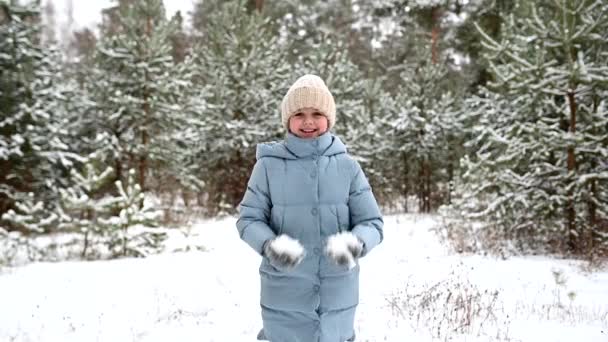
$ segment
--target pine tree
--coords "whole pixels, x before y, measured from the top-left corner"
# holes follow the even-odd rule
[[[305,55],[327,36],[332,36],[334,40],[340,42],[341,46],[350,57],[352,62],[364,64],[363,58],[354,58],[367,56],[371,49],[371,40],[368,32],[364,29],[363,22],[367,13],[361,9],[367,4],[361,4],[356,1],[348,0],[330,0],[322,1],[314,0],[312,1],[303,1],[291,3],[287,2],[282,6],[277,6],[282,12],[279,21],[281,31],[290,46],[289,50],[294,57]]]
[[[335,36],[327,35],[314,45],[311,42],[309,52],[300,56],[296,62],[295,68],[300,73],[292,75],[293,81],[302,75],[308,73],[317,74],[325,80],[336,101],[336,126],[334,130],[339,134],[352,150],[362,153],[368,149],[374,149],[374,146],[369,146],[363,137],[367,134],[368,126],[372,124],[369,113],[364,110],[363,96],[365,89],[365,79],[359,69],[350,59],[344,45]]]
[[[530,247],[541,248],[556,244],[564,250],[579,254],[591,252],[605,246],[605,224],[608,212],[606,163],[608,131],[608,116],[605,103],[608,75],[605,58],[608,54],[608,25],[607,6],[603,1],[585,0],[581,1],[557,1],[540,4],[526,1],[517,2],[518,14],[509,16],[501,40],[496,40],[485,34],[484,49],[494,81],[489,84],[489,93],[471,103],[481,113],[478,137],[469,143],[478,147],[476,154],[465,161],[465,185],[462,190],[463,196],[459,206],[465,217],[481,220],[500,237],[518,241],[521,248]]]
[[[198,158],[202,172],[201,177],[205,181],[206,203],[212,215],[219,212],[233,212],[242,198],[246,183],[255,161],[255,147],[257,143],[274,140],[282,136],[283,129],[280,123],[280,102],[289,85],[287,81],[291,70],[286,59],[286,54],[277,36],[273,34],[269,20],[256,11],[247,11],[247,3],[242,1],[229,1],[218,6],[206,24],[202,42],[194,48],[194,62],[197,66],[194,76],[199,83],[200,94],[194,94],[201,102],[197,112],[203,127],[199,133]]]
[[[394,105],[386,110],[387,116],[385,128],[390,142],[383,172],[389,183],[388,187],[394,200],[401,200],[400,207],[407,212],[411,210],[408,198],[415,196],[418,202],[418,211],[429,212],[451,201],[451,189],[454,179],[459,173],[458,160],[464,153],[463,142],[466,131],[464,114],[461,109],[462,99],[468,96],[467,91],[473,78],[469,76],[468,51],[463,48],[462,39],[457,33],[460,27],[468,23],[467,16],[480,2],[475,0],[465,3],[449,1],[387,0],[365,5],[364,11],[369,13],[367,23],[374,32],[375,48],[372,53],[376,61],[372,70],[382,76],[384,87],[395,100]]]
[[[155,179],[162,182],[167,174],[161,174],[160,170],[170,169],[175,157],[183,153],[178,139],[173,139],[185,125],[183,106],[185,100],[182,95],[188,86],[187,76],[182,73],[183,69],[173,61],[171,38],[176,33],[176,22],[167,20],[162,0],[139,0],[137,1],[118,1],[115,7],[106,10],[106,15],[113,19],[113,26],[103,26],[103,35],[98,44],[95,67],[91,72],[90,82],[92,87],[88,90],[96,104],[97,126],[115,138],[117,144],[108,163],[115,168],[117,179],[124,179],[123,170],[134,167],[138,170],[138,181],[143,190],[153,188]]]
[[[510,14],[514,14],[518,15],[520,8],[515,6],[516,1],[506,0],[472,0],[458,9],[454,13],[463,18],[462,22],[454,28],[454,31],[450,38],[452,47],[462,55],[468,61],[465,63],[460,63],[464,73],[470,81],[470,92],[476,92],[480,86],[482,87],[486,85],[491,76],[488,72],[488,66],[485,59],[481,55],[483,51],[482,42],[482,34],[476,29],[476,25],[482,28],[484,34],[489,36],[496,40],[500,40],[504,29],[505,18],[508,18]]]
[[[69,132],[62,128],[66,120],[64,103],[66,99],[64,89],[57,86],[60,75],[58,56],[53,46],[41,46],[41,27],[39,17],[39,1],[27,6],[1,5],[3,14],[0,21],[0,136],[0,214],[12,208],[16,215],[29,215],[29,212],[18,212],[34,203],[37,211],[48,211],[40,217],[43,221],[52,211],[58,195],[57,188],[65,184],[67,174],[66,170],[79,160],[78,155],[73,153],[67,143]],[[20,194],[30,194],[34,196],[21,196],[24,201],[21,205],[15,204]],[[9,214],[5,219],[18,217]],[[19,227],[20,222],[12,222]],[[37,207],[40,202],[43,208]]]
[[[405,201],[408,196],[415,194],[418,200],[418,210],[428,212],[449,201],[450,190],[459,156],[463,154],[462,143],[462,130],[463,124],[459,100],[462,95],[449,90],[454,89],[450,72],[445,63],[434,63],[430,57],[431,52],[429,47],[426,54],[422,53],[417,61],[403,65],[401,75],[402,81],[396,100],[398,108],[394,112],[391,131],[396,152],[394,166],[401,174],[397,174],[395,180],[401,190],[402,197]]]
[[[360,84],[361,90],[361,106],[358,120],[365,119],[362,123],[361,135],[353,142],[354,148],[352,152],[359,160],[373,189],[375,196],[380,204],[387,207],[392,205],[397,197],[390,173],[394,170],[390,161],[394,158],[394,147],[390,138],[390,121],[396,107],[395,97],[385,90],[386,77],[377,77],[373,78],[364,78]]]
[[[385,136],[386,128],[383,124],[393,104],[391,96],[382,88],[383,78],[368,79],[356,64],[352,62],[344,44],[340,42],[339,37],[329,33],[316,43],[309,42],[310,50],[296,59],[295,70],[299,70],[299,74],[292,74],[293,80],[306,73],[316,74],[324,78],[336,101],[336,125],[333,130],[343,141],[347,146],[349,151],[361,164],[372,184],[377,195],[382,193],[381,198],[386,197],[387,186],[386,179],[382,174],[383,167],[381,149],[385,144]]]

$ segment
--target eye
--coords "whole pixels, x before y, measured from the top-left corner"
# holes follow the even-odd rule
[[[319,112],[314,112],[313,115],[316,116],[323,116],[323,114]]]
[[[294,114],[294,116],[298,116],[298,117],[303,115],[303,113],[299,112],[298,112]]]

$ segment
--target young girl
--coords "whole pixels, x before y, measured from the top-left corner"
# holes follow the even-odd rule
[[[285,141],[257,145],[257,159],[240,206],[240,214],[237,225],[241,238],[263,257],[259,271],[261,278],[261,303],[263,327],[257,339],[275,342],[335,342],[354,341],[354,320],[359,290],[359,268],[357,260],[370,252],[383,238],[383,220],[375,198],[360,165],[349,156],[341,140],[329,132],[335,123],[335,103],[332,95],[321,78],[314,75],[305,75],[298,79],[289,89],[282,102],[281,109],[283,125],[288,132]]]

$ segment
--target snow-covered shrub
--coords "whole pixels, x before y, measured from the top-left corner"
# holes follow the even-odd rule
[[[14,231],[8,232],[0,227],[0,266],[10,266],[24,264],[36,260],[40,260],[43,252],[31,239],[20,232]]]
[[[143,229],[137,234],[129,231],[129,228],[142,225],[149,227],[157,226],[158,221],[163,213],[155,209],[151,203],[147,200],[138,183],[135,182],[135,170],[131,169],[126,183],[119,181],[115,182],[119,194],[117,197],[107,198],[107,203],[103,204],[111,206],[118,214],[105,218],[100,218],[99,221],[103,228],[102,234],[106,240],[109,248],[115,256],[145,256],[144,249],[148,251],[158,249],[166,234],[162,231]]]
[[[22,232],[31,233],[45,233],[52,229],[58,223],[58,218],[56,214],[46,206],[44,202],[36,199],[34,193],[26,193],[16,196],[15,209],[10,209],[2,215],[2,219],[8,222]]]
[[[503,319],[501,314],[503,310],[499,291],[493,290],[482,290],[467,280],[459,278],[452,273],[451,277],[433,284],[425,284],[420,287],[416,287],[408,283],[386,299],[393,314],[411,322],[418,328],[427,330],[435,338],[442,341],[450,340],[456,335],[473,335],[493,337],[493,341],[509,341],[508,331],[504,331],[501,327],[507,324],[509,318]]]
[[[64,189],[59,190],[61,197],[60,215],[61,221],[59,226],[61,231],[76,232],[83,235],[83,243],[81,257],[86,258],[90,245],[95,241],[90,241],[101,234],[102,227],[98,221],[100,217],[107,215],[111,212],[113,202],[108,200],[107,195],[103,195],[100,190],[109,182],[114,173],[112,168],[108,167],[104,170],[99,171],[95,165],[96,163],[93,156],[93,160],[89,160],[84,166],[82,173],[73,168],[71,171],[71,178],[72,186]]]
[[[0,267],[6,265],[10,264],[14,257],[15,247],[15,241],[11,237],[7,231],[0,227]]]
[[[442,241],[447,245],[451,247],[454,252],[461,253],[477,253],[499,255],[504,256],[519,253],[527,247],[517,248],[518,241],[515,241],[502,230],[500,228],[479,220],[472,220],[466,217],[451,206],[442,206],[439,210],[440,223],[434,230]]]
[[[462,263],[452,266],[452,270],[445,278],[432,282],[420,282],[415,279],[409,280],[396,290],[386,297],[388,307],[399,322],[409,323],[413,329],[432,336],[433,340],[442,341],[453,341],[472,336],[480,337],[479,341],[515,341],[509,329],[523,319],[537,322],[554,321],[573,326],[593,322],[601,326],[608,324],[608,313],[605,308],[598,306],[589,307],[586,303],[577,301],[576,285],[571,286],[568,281],[569,277],[563,269],[554,268],[545,270],[552,275],[553,282],[536,289],[538,293],[530,293],[524,297],[514,296],[509,283],[496,288],[476,286],[470,279],[467,269],[472,266]]]

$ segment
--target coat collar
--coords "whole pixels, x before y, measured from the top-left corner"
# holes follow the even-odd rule
[[[338,137],[328,132],[314,139],[303,139],[289,133],[283,141],[262,143],[258,144],[256,152],[256,158],[259,159],[265,157],[273,157],[292,160],[304,157],[308,157],[321,155],[330,156],[346,153],[346,147]]]
[[[304,157],[315,156],[323,155],[326,150],[332,145],[334,138],[330,132],[327,132],[317,137],[312,139],[306,139],[300,138],[295,135],[291,133],[288,133],[285,142],[285,146],[289,151],[295,155],[300,158]]]

